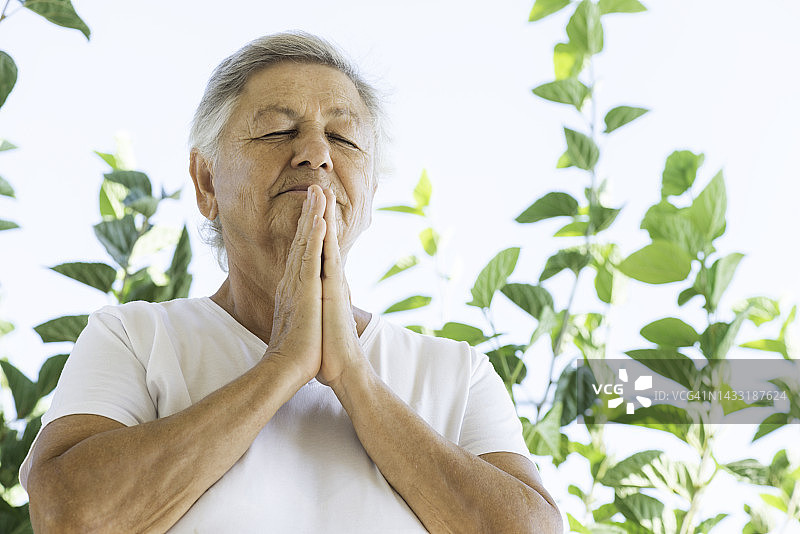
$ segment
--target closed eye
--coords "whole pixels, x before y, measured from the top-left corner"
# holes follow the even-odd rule
[[[360,150],[360,147],[353,142],[346,138],[336,134],[328,134],[328,137],[333,140],[346,145],[353,148]]]
[[[296,134],[296,130],[283,130],[281,131],[271,132],[267,134],[258,137],[255,139],[266,139],[275,138],[283,136],[292,136]]]

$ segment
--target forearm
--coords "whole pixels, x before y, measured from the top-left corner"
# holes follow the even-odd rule
[[[560,521],[554,505],[541,493],[516,478],[442,437],[402,401],[373,372],[359,372],[343,379],[333,388],[348,413],[362,445],[390,484],[404,499],[430,532],[515,532],[555,532]]]
[[[42,451],[42,459],[35,458],[28,485],[31,498],[32,517],[44,533],[48,524],[60,532],[76,531],[83,532],[163,532],[180,519],[194,502],[242,456],[262,428],[299,387],[290,368],[265,359],[244,375],[188,408],[171,416],[144,424],[101,432],[88,437],[65,451]]]

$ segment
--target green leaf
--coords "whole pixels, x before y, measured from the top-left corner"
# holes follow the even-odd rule
[[[661,194],[662,198],[672,195],[681,195],[692,186],[695,180],[697,171],[704,161],[704,154],[695,154],[687,150],[682,151],[675,151],[667,158],[662,176],[662,187]]]
[[[659,284],[674,282],[686,279],[691,270],[691,259],[681,247],[670,242],[658,240],[633,253],[619,264],[618,269],[627,276],[646,283]]]
[[[694,390],[695,386],[698,381],[698,371],[694,361],[676,350],[672,349],[661,348],[659,349],[643,349],[626,351],[625,354],[636,360],[660,375],[676,382],[689,390]]]
[[[188,268],[192,258],[192,254],[188,231],[186,227],[184,226],[174,252],[171,264],[165,273],[171,278],[175,278],[188,273]]]
[[[36,385],[20,371],[8,361],[0,360],[0,365],[5,376],[14,399],[15,407],[18,419],[23,419],[27,417],[34,408],[39,400]]]
[[[550,192],[545,195],[536,201],[514,220],[519,223],[531,223],[550,218],[562,216],[575,216],[578,212],[578,201],[569,194],[561,192]]]
[[[501,292],[515,304],[530,315],[537,319],[541,317],[542,310],[546,307],[553,308],[553,299],[549,292],[543,287],[520,283],[509,283],[502,287]]]
[[[759,494],[761,498],[766,504],[779,510],[784,513],[788,512],[787,504],[781,497],[774,495],[766,493]]]
[[[646,11],[646,7],[637,0],[600,0],[599,5],[600,11],[603,15],[611,13],[633,13]]]
[[[783,358],[788,358],[788,350],[785,341],[774,339],[762,339],[739,344],[740,347],[779,353],[785,357]]]
[[[123,200],[123,204],[134,211],[143,215],[147,218],[149,218],[153,216],[157,210],[159,204],[159,200],[153,197],[134,190]]]
[[[573,44],[569,43],[559,43],[555,45],[553,58],[555,79],[558,80],[577,77],[583,68],[585,54]]]
[[[661,346],[670,347],[687,347],[692,346],[699,341],[699,335],[694,328],[678,318],[668,317],[650,323],[641,329],[640,334],[646,339]]]
[[[731,323],[718,322],[709,325],[701,335],[700,342],[700,347],[703,354],[709,359],[724,359],[732,346],[734,345],[735,339],[746,316],[745,312],[739,312]]]
[[[527,348],[523,345],[506,345],[494,350],[490,351],[486,353],[496,372],[508,387],[512,384],[520,384],[525,378],[527,371],[522,359],[517,355],[522,353]]]
[[[124,186],[130,191],[136,191],[147,196],[152,196],[152,188],[150,180],[146,174],[138,171],[122,170],[116,170],[103,176],[108,180]]]
[[[595,289],[599,299],[603,302],[609,304],[613,303],[614,291],[614,273],[605,263],[601,266],[598,266],[594,282]]]
[[[161,298],[165,288],[154,283],[149,268],[143,268],[133,274],[128,276],[118,298],[120,303],[124,303],[139,300],[150,302],[158,302],[165,299]]]
[[[747,319],[757,326],[760,326],[765,323],[774,320],[780,316],[780,306],[777,300],[766,297],[752,297],[733,306],[733,311],[738,312],[748,310]]]
[[[74,9],[70,0],[25,0],[23,6],[42,16],[51,22],[60,26],[80,30],[89,41],[90,35],[90,29],[77,14]]]
[[[133,248],[139,235],[134,222],[134,217],[129,214],[120,219],[114,219],[101,222],[94,226],[95,235],[112,258],[123,268],[127,268]]]
[[[785,413],[772,413],[760,423],[752,440],[752,443],[764,436],[782,427],[789,423],[789,414]]]
[[[593,170],[599,158],[599,149],[591,138],[581,133],[565,127],[564,131],[567,143],[567,153],[570,160],[577,167],[584,170]]]
[[[86,326],[88,322],[88,315],[76,315],[72,316],[64,316],[45,322],[33,328],[39,335],[44,343],[65,341],[70,342],[75,342],[82,331]]]
[[[8,334],[14,330],[14,325],[8,321],[0,320],[0,338]]]
[[[489,308],[491,304],[494,294],[503,287],[516,266],[520,251],[520,247],[511,247],[500,252],[493,258],[489,262],[479,274],[474,285],[471,290],[473,299],[467,305],[483,308]]]
[[[125,209],[123,201],[127,196],[128,190],[125,186],[108,180],[104,180],[101,186],[99,194],[99,207],[100,213],[103,218],[121,219],[125,213]]]
[[[581,237],[586,236],[590,224],[586,221],[574,221],[567,224],[562,227],[553,234],[553,237]]]
[[[13,187],[4,178],[0,177],[0,195],[15,198],[15,193]]]
[[[114,154],[104,153],[97,151],[93,152],[98,156],[114,170],[121,170],[118,164],[117,158]]]
[[[699,523],[695,529],[695,534],[707,534],[721,521],[730,515],[726,513],[720,513],[715,516],[704,520]]]
[[[0,139],[0,152],[4,151],[11,150],[18,148],[17,146],[5,139]],[[0,54],[2,53],[1,51]]]
[[[605,133],[609,133],[619,128],[624,125],[629,123],[643,115],[649,111],[648,109],[644,108],[625,106],[619,106],[610,110],[606,115],[604,121],[606,125]]]
[[[574,164],[570,158],[568,152],[564,152],[559,158],[557,162],[556,168],[559,169],[568,168],[574,166]]]
[[[614,488],[625,485],[631,485],[626,483],[631,475],[637,475],[641,476],[643,468],[662,456],[663,452],[658,450],[645,450],[636,453],[622,460],[606,471],[599,481],[603,485]]]
[[[679,209],[665,200],[663,200],[649,208],[642,221],[640,227],[647,230],[652,240],[665,240],[680,245],[689,256],[694,259],[698,256],[698,252],[705,249],[707,244],[704,235],[704,229],[696,227],[690,216],[688,208]]]
[[[661,518],[664,510],[664,504],[654,498],[642,493],[633,493],[624,497],[617,493],[614,500],[615,504],[622,514],[628,519],[638,524],[650,524],[653,520]]]
[[[410,255],[399,258],[392,267],[380,278],[379,282],[406,270],[418,264],[418,258],[414,255]]]
[[[701,295],[694,287],[690,287],[680,293],[677,300],[678,305],[682,306],[692,298]]]
[[[43,397],[49,394],[56,386],[69,355],[67,354],[61,354],[50,357],[43,363],[38,375],[37,388],[37,396]]]
[[[600,11],[597,5],[589,0],[583,0],[576,9],[573,15],[567,24],[566,31],[570,41],[580,50],[589,55],[593,55],[599,53],[603,48],[603,30],[600,18]]]
[[[556,456],[560,455],[560,424],[562,408],[561,404],[555,403],[543,418],[535,424],[523,425],[523,435],[530,452],[536,455],[547,456]]]
[[[136,262],[139,258],[144,258],[165,248],[174,246],[179,240],[183,229],[167,226],[159,225],[157,226],[151,226],[136,242],[130,257],[130,262]]]
[[[417,209],[421,210],[429,205],[430,199],[432,192],[432,185],[430,181],[426,170],[423,170],[420,178],[413,192],[413,196]]]
[[[8,96],[11,92],[16,83],[18,72],[17,67],[11,56],[0,50],[0,108],[4,104]]]
[[[683,441],[688,442],[689,427],[692,423],[696,423],[684,409],[674,406],[663,404],[654,404],[650,407],[636,408],[633,414],[623,414],[614,418],[615,422],[646,427],[669,432],[676,436]]]
[[[566,78],[541,85],[532,90],[534,94],[544,99],[554,102],[568,104],[573,106],[580,112],[586,99],[591,93],[591,89],[575,78]]]
[[[614,221],[621,210],[621,209],[610,208],[600,205],[594,205],[589,208],[589,219],[592,229],[592,234],[594,235],[608,228]]]
[[[576,366],[569,365],[564,370],[558,380],[553,403],[561,403],[563,407],[560,425],[565,427],[593,405],[597,397],[592,387],[595,382],[594,376],[589,366],[584,365]]]
[[[693,202],[687,212],[697,229],[701,229],[708,244],[724,233],[726,225],[725,220],[726,206],[727,208],[726,191],[723,176],[721,170]]]
[[[428,296],[415,295],[407,298],[392,305],[383,312],[385,314],[415,309],[426,306],[431,302],[432,298]]]
[[[0,231],[9,230],[19,228],[19,225],[11,221],[0,219]]]
[[[420,241],[425,252],[430,256],[436,256],[440,236],[434,229],[429,227],[420,232],[419,237]]]
[[[111,289],[112,285],[116,279],[117,273],[113,267],[103,263],[92,263],[74,262],[72,263],[66,263],[51,267],[52,270],[89,286],[97,289],[104,293],[108,293]]]
[[[425,216],[424,211],[418,208],[404,205],[397,205],[393,206],[378,208],[379,211],[388,211],[404,213],[412,214],[421,216]]]
[[[576,532],[580,534],[591,534],[591,531],[583,525],[573,516],[569,513],[567,513],[568,524],[569,528],[569,532]],[[573,492],[573,488],[579,491],[581,490],[574,485],[570,485],[569,492],[577,496],[583,500],[584,496],[582,492],[579,495]]]
[[[724,292],[730,283],[737,267],[744,255],[739,253],[733,253],[715,261],[711,269],[712,291],[708,302],[709,310],[713,313],[716,309]]]
[[[720,465],[725,469],[740,479],[751,484],[760,485],[769,485],[769,468],[763,465],[756,460],[752,459],[745,459],[729,463]]]
[[[178,298],[184,298],[188,296],[192,280],[192,276],[188,274],[188,268],[192,258],[192,252],[187,229],[184,225],[184,227],[174,251],[172,261],[166,272],[168,282],[166,286],[162,288],[161,293],[157,296],[155,300],[162,301]]]
[[[551,307],[547,306],[542,309],[540,317],[538,319],[538,323],[534,331],[531,336],[528,346],[533,346],[536,341],[544,334],[552,334],[554,328],[556,328],[559,324],[559,319]]]
[[[482,330],[473,326],[456,322],[448,322],[440,329],[434,331],[434,336],[451,339],[457,341],[465,341],[472,346],[478,345],[490,338],[486,337]]]
[[[564,269],[569,269],[577,276],[580,271],[588,264],[592,257],[581,248],[574,248],[570,249],[564,249],[549,257],[541,274],[539,280],[541,282],[559,273]]]
[[[559,11],[570,4],[570,0],[536,0],[529,15],[529,22],[540,20],[545,17]]]

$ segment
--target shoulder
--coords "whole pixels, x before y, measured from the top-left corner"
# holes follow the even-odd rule
[[[190,298],[184,298],[161,302],[132,301],[124,304],[104,306],[90,315],[90,322],[92,319],[102,322],[112,322],[116,321],[126,326],[133,326],[176,318],[187,317],[197,314],[204,306],[204,299]]]
[[[391,353],[394,359],[399,359],[425,367],[438,367],[443,366],[451,369],[455,367],[467,371],[471,374],[482,362],[487,357],[464,341],[456,341],[451,339],[424,334],[395,324],[383,317],[377,315],[371,322],[375,327],[373,332],[366,331],[365,334],[373,333],[365,342],[365,346],[373,344],[382,352],[386,351]]]

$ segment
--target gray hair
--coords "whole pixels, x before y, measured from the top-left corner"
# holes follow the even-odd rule
[[[382,99],[377,89],[363,78],[354,63],[332,44],[317,36],[302,31],[293,31],[264,36],[252,41],[221,62],[213,72],[192,120],[189,141],[190,148],[195,149],[215,167],[218,160],[224,129],[250,76],[262,69],[281,62],[314,63],[335,68],[347,76],[354,84],[368,111],[373,135],[373,176],[377,181],[383,175],[385,151],[388,140],[385,111]],[[201,232],[205,241],[214,249],[221,267],[226,268],[226,259],[221,224],[218,216],[214,221],[205,221]]]

